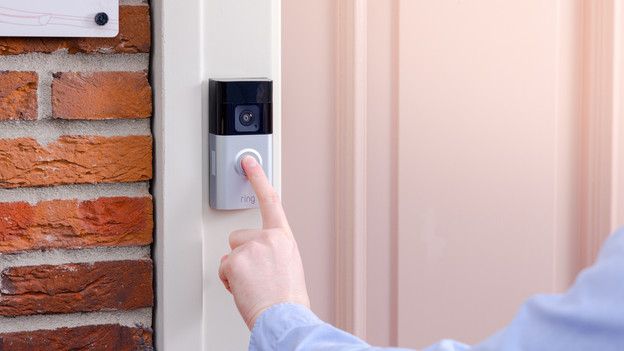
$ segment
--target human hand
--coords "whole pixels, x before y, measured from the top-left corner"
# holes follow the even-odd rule
[[[266,177],[262,168],[253,157],[248,156],[241,161],[258,199],[262,217],[263,226],[262,230],[250,229],[239,230],[230,234],[229,243],[232,251],[221,259],[219,270],[219,276],[227,290],[231,292],[239,312],[250,330],[263,311],[274,305],[285,302],[299,303],[309,308],[309,300],[305,283],[303,268],[298,248],[281,205],[278,195]]]

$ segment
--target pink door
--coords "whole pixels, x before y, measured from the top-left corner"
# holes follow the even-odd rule
[[[312,4],[283,2],[283,196],[286,210],[302,251],[313,308],[324,319],[353,332],[374,344],[421,348],[443,337],[475,343],[508,324],[520,304],[532,294],[565,291],[579,270],[591,262],[604,237],[624,222],[623,124],[620,106],[622,77],[621,64],[623,9],[618,1],[595,2],[526,0],[509,3],[492,0],[469,1],[355,0],[340,1],[322,0]]]

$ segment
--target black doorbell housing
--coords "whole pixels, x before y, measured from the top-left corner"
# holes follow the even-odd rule
[[[261,134],[272,134],[272,81],[267,79],[211,79],[209,83],[210,99],[210,133],[217,135],[238,135]]]

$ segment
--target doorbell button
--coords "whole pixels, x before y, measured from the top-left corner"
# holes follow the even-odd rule
[[[245,177],[247,176],[242,166],[242,162],[245,157],[248,156],[254,157],[257,163],[262,166],[262,158],[261,156],[256,150],[252,149],[243,149],[236,155],[235,162],[235,169],[238,174]]]

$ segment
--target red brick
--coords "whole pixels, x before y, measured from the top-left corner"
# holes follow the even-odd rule
[[[119,34],[114,38],[56,38],[22,37],[0,37],[0,55],[12,55],[35,52],[50,53],[65,49],[71,54],[80,53],[150,53],[150,27],[149,6],[120,6],[119,10],[120,20]]]
[[[0,71],[0,120],[32,120],[37,119],[38,115],[37,86],[38,84],[38,77],[37,72]]]
[[[19,267],[8,268],[2,271],[0,278],[1,285],[0,294],[0,315],[12,317],[22,315],[84,312],[103,310],[129,310],[153,306],[152,273],[153,269],[151,261],[113,261],[105,262]]]
[[[153,350],[152,337],[152,331],[146,328],[121,326],[117,324],[108,324],[106,325],[94,325],[69,328],[60,328],[53,330],[41,330],[0,334],[0,351],[20,351],[43,350],[53,351],[80,350],[109,350],[120,351],[143,350]]]
[[[137,135],[122,137],[85,136],[62,136],[56,141],[42,147],[34,138],[0,139],[0,188],[11,188],[29,186],[44,186],[77,183],[97,183],[128,182],[148,180],[152,178],[152,136]]]
[[[43,201],[33,205],[23,202],[0,202],[0,254],[47,249],[70,249],[96,247],[146,245],[152,243],[153,217],[153,206],[151,197],[134,198],[124,197],[111,197],[85,201],[71,200],[59,200]]]
[[[52,86],[52,99],[53,117],[67,119],[100,119],[123,118],[143,118],[151,116],[152,111],[151,88],[148,81],[146,72],[61,72],[54,74]]]

